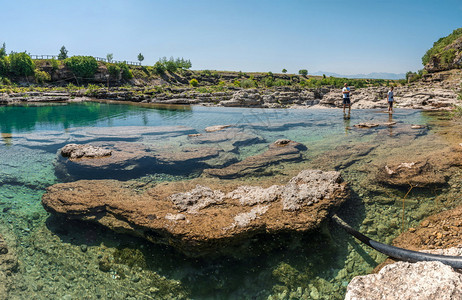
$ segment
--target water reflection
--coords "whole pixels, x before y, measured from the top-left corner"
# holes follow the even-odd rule
[[[125,119],[132,118],[137,120],[135,125],[147,125],[150,123],[148,110],[145,108],[150,108],[162,118],[168,119],[181,113],[181,118],[190,117],[192,113],[190,106],[157,105],[148,104],[126,105],[126,103],[118,105],[107,103],[91,101],[93,102],[76,103],[55,105],[28,105],[0,106],[0,131],[6,133],[31,131],[35,129],[42,129],[36,127],[56,128],[57,126],[66,129],[71,127],[92,126],[101,126],[100,122],[105,121],[109,123],[103,126],[111,126],[112,120],[115,118]]]

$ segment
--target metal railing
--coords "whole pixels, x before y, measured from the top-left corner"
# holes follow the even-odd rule
[[[141,66],[141,63],[139,62],[125,61],[121,61],[113,60],[109,61],[105,58],[98,57],[94,57],[97,61],[113,63],[124,63],[128,65],[139,66]],[[31,58],[34,59],[38,60],[39,59],[58,59],[58,56],[56,55],[30,55]]]

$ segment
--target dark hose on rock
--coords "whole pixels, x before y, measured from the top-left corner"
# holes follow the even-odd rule
[[[365,244],[378,251],[384,254],[397,259],[410,262],[427,261],[438,261],[442,263],[450,266],[457,269],[462,269],[462,256],[449,256],[426,253],[415,251],[405,249],[385,244],[375,241],[371,239],[359,232],[354,229],[339,217],[335,214],[331,217],[335,222],[347,232]]]

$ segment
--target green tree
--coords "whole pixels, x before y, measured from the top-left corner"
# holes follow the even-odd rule
[[[139,53],[137,57],[138,61],[139,59],[140,65],[141,63],[144,59],[144,55],[143,57],[142,53]]]
[[[284,67],[284,69],[282,69],[282,73],[285,73],[283,74],[287,73],[287,71]]]
[[[0,58],[2,58],[6,56],[7,55],[6,50],[6,45],[4,42],[2,48],[0,48]]]
[[[34,75],[35,67],[35,65],[30,56],[25,52],[18,53],[12,52],[9,56],[9,68],[11,73],[18,76],[29,76]]]
[[[304,69],[300,69],[302,70],[299,70],[299,74],[304,76],[308,75],[308,70]]]
[[[98,68],[98,64],[95,58],[91,56],[74,56],[69,58],[65,59],[64,64],[69,68],[70,68],[74,75],[77,77],[85,79],[92,79]]]
[[[106,56],[107,61],[110,63],[112,62],[113,58],[113,54],[112,53],[108,53]]]
[[[62,46],[60,50],[60,52],[58,56],[58,57],[59,60],[63,60],[68,58],[68,54],[67,56],[68,50],[64,47],[66,46]]]
[[[165,73],[166,69],[165,65],[162,62],[158,61],[157,61],[154,65],[153,67],[156,74],[161,75]]]
[[[119,69],[120,67],[122,77],[123,79],[128,80],[133,78],[133,75],[127,64],[124,62],[120,63],[118,65]]]

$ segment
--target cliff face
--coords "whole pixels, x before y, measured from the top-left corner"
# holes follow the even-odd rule
[[[437,72],[446,70],[457,69],[462,68],[462,28],[454,30],[451,34],[446,37],[442,38],[435,42],[432,48],[428,50],[422,59],[423,64],[425,65],[425,69],[429,72]]]

